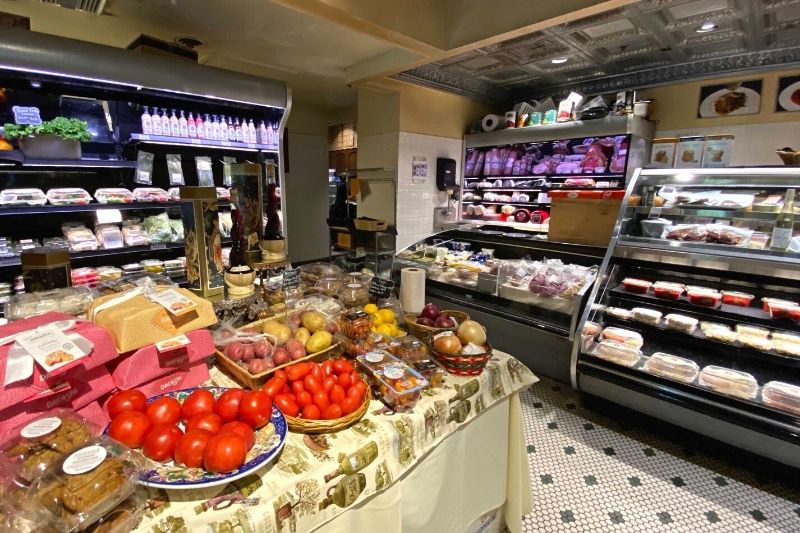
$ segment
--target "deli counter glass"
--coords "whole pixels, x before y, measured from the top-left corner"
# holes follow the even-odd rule
[[[394,263],[395,277],[399,280],[400,270],[407,267],[423,268],[427,271],[426,300],[445,308],[463,310],[487,327],[496,348],[515,354],[536,372],[567,381],[569,374],[571,349],[577,326],[604,253],[605,248],[548,241],[544,236],[533,232],[496,225],[474,224],[459,227],[434,234],[397,253]]]
[[[800,229],[800,209],[794,208],[794,187],[800,187],[800,168],[761,168],[658,170],[638,170],[627,190],[614,236],[580,325],[581,333],[575,340],[572,371],[573,385],[585,393],[607,399],[666,421],[789,464],[800,467],[800,235],[794,236],[794,228]]]

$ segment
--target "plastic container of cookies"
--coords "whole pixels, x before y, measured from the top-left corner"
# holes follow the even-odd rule
[[[699,367],[695,362],[691,360],[660,352],[656,352],[651,355],[644,364],[643,369],[648,372],[657,375],[685,383],[692,383],[699,373]]]

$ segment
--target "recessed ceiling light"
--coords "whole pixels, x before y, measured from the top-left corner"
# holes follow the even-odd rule
[[[566,57],[559,57],[551,60],[551,63],[556,64],[562,64],[568,61],[568,58]]]
[[[696,30],[697,33],[705,33],[713,31],[717,29],[717,25],[713,22],[709,21],[706,21],[699,27]]]

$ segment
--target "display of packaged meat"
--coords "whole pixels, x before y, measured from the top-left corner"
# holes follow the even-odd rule
[[[661,352],[655,352],[648,358],[643,366],[644,370],[653,374],[686,383],[691,383],[696,379],[699,373],[699,367],[694,361]]]
[[[176,201],[180,201],[180,187],[172,187],[167,190],[169,201],[175,202]]]
[[[132,224],[130,225],[124,225],[122,229],[122,233],[125,245],[128,246],[141,246],[150,244],[149,234],[138,224]]]
[[[746,335],[738,335],[737,339],[741,345],[750,348],[761,351],[768,351],[773,348],[773,344],[771,340],[766,338],[754,336]]]
[[[655,296],[666,299],[675,300],[679,299],[685,290],[684,285],[678,283],[659,281],[653,285],[653,289]]]
[[[706,231],[706,242],[716,244],[720,244],[736,246],[747,246],[753,233],[753,230],[717,224],[710,224],[705,227]]]
[[[582,334],[590,336],[594,338],[601,332],[601,326],[595,322],[587,321],[584,325],[582,330]]]
[[[641,358],[641,352],[637,349],[631,346],[608,340],[605,340],[595,345],[592,353],[597,357],[625,366],[630,367],[635,366]]]
[[[710,289],[705,289],[691,288],[687,290],[687,296],[690,302],[693,304],[706,307],[718,307],[722,299],[722,295],[718,292]]]
[[[599,143],[597,142],[591,144],[588,150],[587,150],[581,163],[581,167],[584,172],[603,173],[608,165],[608,159]]]
[[[613,327],[606,327],[601,333],[600,338],[603,340],[608,340],[630,346],[638,350],[643,344],[643,338],[639,333],[621,328]]]
[[[654,325],[658,324],[661,320],[662,314],[661,312],[653,309],[638,307],[631,309],[633,315],[633,319],[639,322]]]
[[[33,188],[19,188],[15,189],[5,189],[0,192],[0,205],[5,206],[41,206],[47,204],[47,197],[41,189]]]
[[[699,321],[694,318],[678,314],[669,314],[665,316],[665,323],[666,327],[672,329],[686,333],[692,333],[697,327]]]
[[[95,199],[102,204],[111,204],[130,203],[134,202],[134,198],[133,194],[129,189],[123,188],[98,188],[95,192]]]
[[[800,386],[777,381],[772,381],[763,386],[762,393],[762,402],[770,407],[795,414],[800,416]]]
[[[50,204],[55,205],[86,205],[90,203],[92,199],[88,192],[81,188],[55,188],[47,190],[47,198]]]
[[[590,178],[567,178],[564,182],[564,186],[571,187],[595,187],[595,180]],[[569,171],[563,173],[570,173]]]
[[[99,283],[100,277],[97,269],[90,267],[75,268],[71,272],[72,285],[74,286],[85,285],[89,287],[94,287]]]
[[[749,307],[754,297],[752,294],[734,291],[730,291],[722,290],[722,301],[723,303],[740,307]]]
[[[142,187],[133,189],[133,195],[136,202],[169,202],[169,196],[165,190],[159,188],[147,187]]]
[[[625,291],[640,294],[646,294],[649,290],[652,285],[651,282],[635,278],[626,278],[622,281]]]
[[[698,383],[703,386],[723,394],[745,399],[751,400],[756,397],[758,390],[758,384],[754,377],[747,373],[717,366],[711,365],[703,368],[698,377]]]
[[[705,226],[700,224],[684,224],[670,227],[665,236],[666,239],[671,240],[697,242],[703,242],[706,240],[707,232]]]
[[[737,324],[735,328],[737,335],[742,336],[746,336],[757,337],[765,339],[769,338],[770,330],[761,327],[748,325],[744,324]]]

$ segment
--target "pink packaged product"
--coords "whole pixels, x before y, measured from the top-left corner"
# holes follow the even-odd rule
[[[77,333],[86,340],[89,353],[46,374],[38,363],[33,363],[32,375],[9,384],[5,385],[10,353],[19,352],[21,348],[12,342],[0,347],[0,406],[11,406],[32,398],[73,377],[80,379],[90,370],[100,367],[118,356],[111,339],[106,330],[87,321],[76,321],[75,327],[64,331],[68,334]],[[0,339],[52,323],[63,324],[75,318],[66,314],[53,312],[13,322],[0,327]]]
[[[7,408],[0,412],[0,432],[4,432],[16,425],[21,424],[38,416],[47,411],[57,408],[70,408],[77,410],[93,402],[114,388],[113,380],[105,366],[100,366],[90,370],[76,374],[52,389],[43,392],[31,399],[14,403]]]
[[[110,420],[98,401],[93,401],[77,411],[78,414],[93,423],[102,428],[106,426],[110,423]]]
[[[146,346],[120,358],[120,360],[109,366],[116,387],[124,390],[136,387],[143,383],[149,382],[167,374],[173,373],[176,369],[202,360],[215,352],[215,347],[211,333],[206,329],[200,329],[177,337]]]
[[[207,364],[202,360],[196,363],[182,367],[156,379],[136,387],[139,390],[148,398],[156,395],[199,386],[211,378],[210,376]]]

